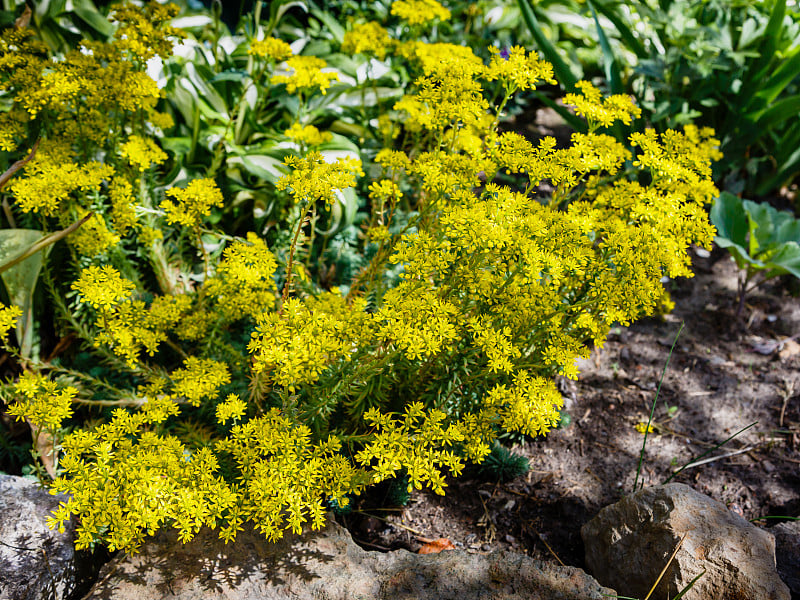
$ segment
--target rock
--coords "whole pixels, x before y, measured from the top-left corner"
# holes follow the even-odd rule
[[[62,599],[67,598],[78,589],[85,571],[73,548],[73,531],[69,527],[64,534],[49,530],[45,520],[64,498],[52,496],[30,479],[0,474],[0,562],[0,597],[4,600],[17,600]]]
[[[536,561],[522,554],[504,551],[481,555],[455,550],[426,555],[413,554],[403,550],[386,553],[365,551],[355,544],[345,529],[330,520],[325,529],[271,544],[253,530],[240,531],[235,542],[225,546],[213,531],[203,530],[187,545],[180,544],[173,531],[161,532],[143,545],[141,553],[130,557],[119,557],[105,567],[98,582],[85,599],[141,600],[168,597],[172,600],[217,599],[299,600],[404,599],[429,598],[459,600],[493,599],[500,600],[600,600],[614,591],[603,587],[579,569]]]
[[[794,594],[800,596],[800,521],[792,521],[778,524],[770,529],[775,538],[777,570],[783,580]]]
[[[580,530],[585,546],[587,566],[600,582],[618,589],[622,595],[642,598],[646,596],[684,534],[684,542],[651,598],[672,598],[705,569],[704,574],[682,599],[687,600],[790,600],[790,591],[780,579],[776,570],[774,537],[728,509],[722,504],[682,484],[675,483],[641,490],[604,509]]]

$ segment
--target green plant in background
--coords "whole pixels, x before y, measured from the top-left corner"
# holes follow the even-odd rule
[[[715,201],[711,211],[711,221],[717,229],[716,244],[729,250],[740,270],[738,281],[738,301],[736,316],[740,315],[744,306],[746,294],[765,281],[788,273],[800,279],[800,221],[787,211],[779,211],[767,204],[743,200],[729,192],[723,192]]]
[[[800,22],[796,8],[784,0],[709,0],[673,0],[621,2],[614,0],[588,0],[581,10],[593,20],[600,66],[592,71],[602,73],[609,93],[632,93],[643,111],[643,122],[635,127],[653,126],[659,131],[693,122],[700,127],[710,127],[721,134],[721,150],[725,157],[715,166],[715,173],[730,191],[763,195],[773,193],[800,172],[800,123],[795,117],[800,107]],[[552,62],[567,91],[571,91],[580,70],[593,70],[584,61],[587,55],[565,55],[555,39],[546,35],[530,0],[518,0],[532,35],[545,58]],[[617,130],[618,139],[625,133]]]
[[[244,39],[228,39],[215,21],[193,40],[176,27],[175,8],[155,4],[114,7],[115,33],[106,41],[83,42],[88,51],[50,52],[27,27],[7,28],[0,37],[4,118],[0,126],[7,161],[30,156],[5,190],[6,219],[44,232],[72,230],[57,242],[65,251],[42,256],[41,277],[61,336],[75,335],[85,347],[48,360],[6,344],[26,373],[4,387],[12,414],[48,431],[54,489],[70,493],[50,522],[55,527],[78,515],[77,544],[135,550],[147,534],[170,525],[185,542],[207,525],[229,541],[250,521],[271,541],[308,524],[319,527],[332,500],[341,507],[370,485],[407,475],[406,491],[426,487],[443,494],[446,476],[483,461],[502,432],[542,435],[557,424],[562,401],[553,376],[577,377],[575,359],[606,338],[610,327],[653,312],[663,295],[661,276],[690,276],[689,244],[710,245],[713,230],[702,207],[718,194],[710,178],[715,141],[699,129],[634,134],[630,150],[598,128],[632,120],[638,110],[626,95],[607,98],[585,81],[566,99],[589,124],[561,150],[550,137],[533,144],[517,133],[497,131],[505,108],[517,94],[553,81],[552,66],[520,47],[487,49],[484,60],[468,47],[437,40],[453,15],[433,0],[397,0],[382,23],[355,23],[340,29],[317,14],[319,40],[284,28],[296,17],[253,19]],[[233,172],[258,148],[284,154],[269,179],[255,181],[251,209],[241,208],[251,182]],[[13,305],[3,311],[0,328],[4,339],[24,310]],[[346,51],[365,66],[360,80],[331,65],[346,63]],[[161,90],[144,71],[157,54],[164,64]],[[377,62],[381,57],[396,94],[381,96]],[[524,180],[519,192],[493,182],[500,171]],[[326,153],[325,144],[337,140],[334,128],[353,151]],[[181,37],[188,61],[172,54],[173,43]],[[342,56],[329,62],[312,52],[335,49]],[[536,195],[545,178],[554,184],[551,196]],[[351,207],[349,218],[336,220],[345,205]]]

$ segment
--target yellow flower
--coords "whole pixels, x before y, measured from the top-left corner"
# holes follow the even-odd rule
[[[81,254],[88,257],[94,257],[107,251],[111,248],[117,245],[120,241],[120,237],[109,230],[104,219],[95,212],[79,229],[71,234],[68,238],[69,243]],[[85,215],[85,210],[80,212]]]
[[[342,45],[342,52],[355,54],[360,53],[371,54],[382,60],[391,44],[391,40],[387,31],[376,22],[370,22],[363,24],[357,24],[353,26],[352,30],[345,33],[344,39]]]
[[[130,296],[135,289],[133,283],[121,277],[120,273],[112,267],[107,265],[100,267],[93,265],[83,270],[78,280],[72,284],[72,289],[76,291],[82,296],[80,301],[90,304],[96,309],[105,310],[111,308]]]
[[[206,217],[210,215],[212,207],[223,207],[223,195],[212,179],[198,179],[190,182],[185,189],[173,188],[167,190],[166,195],[174,198],[175,202],[168,199],[161,202],[161,208],[165,211],[168,224],[179,224],[188,227],[195,227]]]
[[[423,24],[438,18],[443,21],[450,19],[450,11],[435,0],[395,0],[391,6],[391,14],[396,16],[404,20],[411,25],[418,25]]]
[[[340,158],[334,163],[327,163],[319,152],[312,151],[305,157],[289,156],[283,161],[293,169],[292,173],[283,177],[275,185],[280,190],[288,189],[297,202],[303,201],[312,202],[324,200],[327,205],[332,205],[336,201],[337,191],[356,185],[356,175],[363,175],[360,160],[350,157]]]
[[[577,114],[586,118],[591,130],[597,126],[608,127],[617,121],[621,121],[626,125],[630,125],[633,119],[641,117],[641,109],[634,104],[633,99],[629,96],[621,94],[614,95],[603,98],[600,91],[588,81],[579,81],[575,86],[581,91],[582,95],[571,93],[565,95],[564,104],[574,107]]]
[[[299,123],[295,123],[283,134],[291,139],[305,144],[310,147],[315,147],[332,140],[332,134],[329,132],[320,132],[317,128],[312,125],[301,126]]]
[[[489,49],[492,54],[491,61],[485,77],[490,81],[499,79],[505,86],[509,93],[517,90],[536,89],[537,84],[544,83],[555,84],[552,65],[546,61],[540,60],[536,51],[528,54],[522,46],[514,46],[509,49],[505,58],[500,54],[500,50],[490,45]]]
[[[167,160],[167,156],[155,143],[152,139],[146,139],[136,135],[133,135],[129,137],[127,142],[121,146],[121,154],[126,159],[142,173],[154,164],[159,164]]]
[[[644,422],[640,422],[635,425],[636,431],[642,434],[649,433],[653,433],[656,431],[652,424],[648,425],[648,424]]]
[[[293,55],[290,45],[279,39],[273,37],[269,37],[263,40],[256,40],[251,43],[248,54],[257,56],[261,58],[270,59],[276,62],[281,62]]]
[[[214,396],[217,392],[218,388],[230,382],[230,374],[226,366],[211,359],[192,357],[185,359],[185,367],[175,371],[170,375],[174,383],[173,394],[179,397],[185,397],[192,406],[199,406],[202,400]]]
[[[238,396],[234,394],[229,394],[225,401],[217,405],[216,410],[216,417],[219,424],[224,425],[229,420],[238,421],[246,412],[247,408],[247,404]]]
[[[24,372],[14,387],[15,392],[19,395],[17,400],[8,407],[8,414],[18,420],[29,419],[34,425],[44,427],[51,430],[59,428],[63,420],[71,416],[72,412],[71,404],[78,392],[73,386],[63,387],[37,373]]]
[[[0,340],[5,340],[8,333],[15,326],[18,319],[22,314],[22,311],[20,307],[13,305],[8,307],[0,305],[3,308],[0,308]]]
[[[324,96],[331,85],[331,81],[338,80],[338,74],[330,72],[324,72],[320,69],[326,68],[327,64],[324,60],[314,56],[293,56],[287,60],[288,67],[294,71],[289,75],[274,75],[270,81],[274,85],[285,84],[288,93],[293,94],[299,90],[301,94],[307,91],[318,89]]]

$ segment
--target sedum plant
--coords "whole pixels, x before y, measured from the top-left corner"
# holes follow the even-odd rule
[[[497,130],[505,105],[516,94],[553,80],[552,66],[522,48],[495,49],[486,63],[467,47],[378,35],[380,24],[353,30],[344,47],[386,57],[415,75],[402,98],[383,110],[384,145],[373,157],[327,157],[315,148],[326,132],[298,121],[294,146],[271,193],[288,208],[267,237],[255,230],[241,236],[213,229],[212,219],[228,202],[211,177],[166,183],[156,166],[170,160],[158,146],[157,90],[140,78],[142,93],[127,105],[100,111],[90,91],[117,72],[141,73],[148,53],[169,54],[168,41],[180,34],[156,15],[172,15],[171,8],[154,5],[116,8],[117,36],[83,53],[33,63],[21,80],[10,67],[3,72],[5,96],[21,119],[9,138],[23,150],[39,135],[39,149],[9,187],[8,202],[20,214],[39,218],[43,230],[92,213],[95,227],[66,235],[69,268],[47,272],[48,290],[64,331],[78,335],[107,371],[101,378],[76,361],[26,358],[24,376],[7,386],[9,413],[49,432],[56,452],[52,490],[71,494],[49,521],[54,528],[77,516],[77,548],[99,543],[134,552],[145,537],[164,527],[174,527],[185,542],[207,525],[228,542],[249,522],[271,540],[324,523],[326,506],[347,507],[348,498],[376,483],[406,475],[409,490],[426,487],[443,494],[447,475],[484,460],[502,431],[542,435],[557,424],[562,400],[552,378],[578,376],[574,361],[605,340],[610,327],[653,312],[662,296],[661,276],[691,276],[687,250],[692,243],[709,247],[714,233],[704,208],[717,193],[709,174],[717,143],[706,130],[643,132],[630,137],[635,154],[597,128],[632,120],[639,112],[627,96],[604,97],[586,82],[564,100],[587,122],[587,133],[575,133],[568,148],[557,148],[552,137],[533,143],[516,133]],[[252,54],[267,57],[265,82],[303,105],[328,92],[333,73],[312,56],[295,56],[286,44],[263,35]],[[345,190],[359,194],[360,217],[337,237],[321,240],[314,228],[334,208]],[[424,2],[430,21],[404,23],[405,0],[392,11],[400,35],[418,34],[449,17],[434,0]],[[28,31],[4,31],[5,62],[43,51]],[[62,67],[98,79],[84,91],[55,85]],[[317,267],[330,256],[353,255],[350,269],[337,275]],[[108,135],[83,136],[82,117],[96,113]],[[6,335],[20,310],[5,308],[0,323]],[[492,182],[500,172],[517,177],[514,188]],[[544,180],[555,189],[548,197],[537,192]]]

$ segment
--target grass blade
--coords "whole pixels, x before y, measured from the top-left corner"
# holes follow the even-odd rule
[[[606,78],[609,83],[612,94],[619,94],[623,93],[622,85],[620,75],[620,64],[612,49],[608,39],[600,23],[592,1],[588,0],[588,4],[594,20],[602,53],[604,58],[604,69]]]
[[[694,585],[706,572],[706,570],[704,570],[693,578],[672,600],[678,600],[684,596]]]
[[[575,90],[575,85],[578,80],[564,60],[561,57],[557,49],[547,38],[544,34],[530,2],[530,0],[518,0],[518,4],[521,10],[523,18],[543,55],[553,66],[557,78],[562,86],[566,91],[571,92]]]
[[[643,443],[639,458],[636,475],[632,491],[637,492],[637,486],[643,463],[648,433],[652,422],[657,402],[665,375],[672,355],[678,339],[684,327],[684,322],[682,322],[671,347],[661,375],[656,393],[652,405],[648,421],[645,430]]]
[[[741,433],[754,426],[758,423],[758,420],[741,429],[720,443],[711,448],[699,456],[690,460],[690,461],[686,463],[680,468],[673,472],[663,483],[665,485],[680,473],[712,452],[721,447]]]
[[[595,0],[594,5],[597,11],[610,21],[614,25],[622,40],[626,45],[628,49],[635,53],[638,58],[647,58],[649,55],[643,44],[638,40],[631,29],[614,10],[603,0]]]

